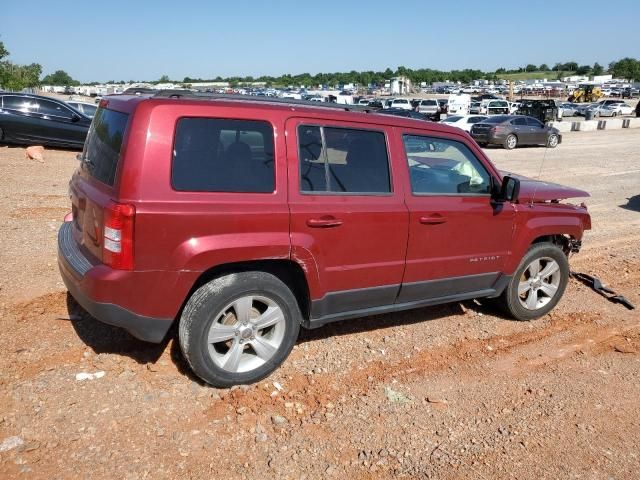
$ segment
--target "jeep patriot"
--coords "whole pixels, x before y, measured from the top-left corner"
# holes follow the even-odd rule
[[[589,195],[585,191],[500,173],[466,132],[446,125],[359,111],[343,106],[297,102],[179,94],[175,99],[163,95],[109,96],[101,100],[69,188],[72,210],[58,233],[58,256],[61,275],[72,297],[97,320],[123,328],[139,339],[160,343],[174,322],[178,322],[178,341],[189,366],[202,380],[217,386],[251,383],[266,377],[286,359],[296,341],[300,327],[313,328],[334,321],[489,296],[517,320],[532,320],[549,312],[562,297],[569,277],[568,255],[579,250],[584,230],[592,227],[586,207],[560,201]]]

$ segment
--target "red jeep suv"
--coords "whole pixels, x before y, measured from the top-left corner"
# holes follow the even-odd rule
[[[144,341],[161,342],[174,322],[179,322],[179,344],[192,370],[207,383],[220,386],[254,382],[268,375],[286,359],[302,327],[311,328],[335,321],[480,297],[495,297],[515,319],[528,320],[543,316],[557,304],[568,282],[568,254],[579,249],[584,230],[591,227],[586,207],[559,202],[565,198],[589,196],[587,192],[500,173],[466,132],[435,123],[351,110],[347,106],[230,97],[122,95],[103,98],[94,118],[77,169],[70,182],[72,213],[59,231],[59,267],[66,286],[75,299],[98,320],[123,328]]]

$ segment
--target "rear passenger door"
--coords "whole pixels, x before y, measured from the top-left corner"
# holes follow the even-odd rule
[[[522,145],[532,143],[532,134],[530,126],[527,125],[526,119],[523,115],[522,117],[517,117],[510,121],[513,128],[513,133],[517,136],[518,140],[518,144]]]
[[[404,268],[408,231],[408,212],[403,200],[402,188],[393,179],[388,145],[389,127],[365,125],[313,119],[289,119],[286,128],[291,226],[292,258],[305,267],[310,286],[312,320],[324,317],[338,316],[342,313],[393,304],[399,290]]]

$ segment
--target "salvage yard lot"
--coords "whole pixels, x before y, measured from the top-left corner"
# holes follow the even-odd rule
[[[259,385],[223,390],[204,387],[191,375],[172,338],[160,346],[139,342],[120,330],[100,324],[82,312],[66,294],[56,267],[56,232],[68,208],[67,182],[76,164],[74,151],[48,150],[44,164],[25,159],[23,148],[0,147],[0,233],[2,244],[0,251],[0,478],[310,478],[436,478],[441,479],[636,478],[640,459],[640,313],[610,303],[573,279],[557,309],[536,322],[516,322],[502,318],[489,307],[469,302],[347,321],[304,333],[284,366]],[[640,306],[640,130],[568,133],[559,148],[486,149],[491,159],[502,169],[589,190],[594,197],[587,199],[594,229],[585,235],[583,250],[571,260],[573,270],[596,275],[635,304]],[[103,377],[76,380],[77,373],[105,372]]]

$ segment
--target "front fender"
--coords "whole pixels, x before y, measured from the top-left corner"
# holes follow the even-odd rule
[[[516,221],[516,227],[512,253],[505,267],[505,273],[512,275],[517,268],[522,258],[535,240],[541,237],[557,235],[565,235],[577,240],[581,240],[583,235],[584,231],[591,228],[590,218],[586,211],[582,212],[569,211],[567,212],[547,211],[549,212],[531,212],[521,223]]]

